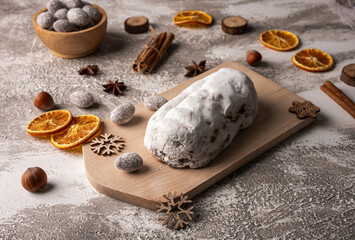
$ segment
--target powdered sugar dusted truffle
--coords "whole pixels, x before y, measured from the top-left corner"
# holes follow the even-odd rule
[[[92,27],[96,25],[95,24],[92,20],[90,20],[88,25],[87,25],[83,28],[87,29]]]
[[[47,11],[46,12],[42,12],[42,13],[38,15],[37,20],[38,25],[44,28],[50,28],[53,24],[55,20],[55,19],[51,13]]]
[[[53,27],[56,32],[69,32],[74,30],[75,29],[75,25],[67,20],[56,20],[58,21],[54,22]]]
[[[68,20],[73,23],[77,26],[85,26],[89,24],[90,20],[90,18],[88,14],[80,8],[73,8],[68,11],[67,16]]]
[[[47,8],[49,12],[53,14],[59,10],[60,9],[65,8],[64,4],[61,1],[57,0],[52,0],[47,3]]]
[[[117,168],[122,170],[126,172],[133,172],[139,170],[143,165],[143,159],[137,154],[133,152],[129,152],[121,155],[117,157],[114,163]]]
[[[83,4],[81,0],[62,0],[62,1],[65,5],[66,7],[70,9],[73,8],[80,8],[82,5]]]
[[[70,101],[75,105],[78,107],[83,108],[87,108],[93,105],[95,101],[94,98],[91,93],[90,93],[86,91],[80,90],[73,92],[70,96]]]
[[[131,103],[126,103],[116,107],[111,113],[111,121],[116,124],[124,124],[128,122],[132,119],[135,112],[135,106]]]
[[[166,103],[169,101],[165,98],[160,96],[152,96],[147,98],[144,101],[144,106],[151,110],[157,110]]]
[[[82,1],[82,6],[89,5],[93,5],[91,3],[84,1]]]
[[[58,10],[54,13],[54,17],[59,20],[66,20],[68,19],[67,16],[68,9],[64,8]]]
[[[97,10],[99,9],[97,9],[91,5],[84,5],[82,8],[82,10],[86,12],[94,23],[98,23],[99,22],[101,18],[101,13]]]

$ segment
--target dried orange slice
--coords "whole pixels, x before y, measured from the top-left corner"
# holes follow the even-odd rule
[[[89,143],[90,142],[101,135],[101,130],[102,126],[100,126],[98,130],[89,138],[83,143]]]
[[[58,148],[64,149],[71,148],[85,142],[88,139],[96,133],[99,129],[101,125],[101,120],[97,116],[91,115],[78,115],[80,116],[73,117],[72,121],[68,127],[62,131],[58,133],[51,136],[51,143]]]
[[[293,56],[292,58],[292,62],[298,67],[304,70],[314,72],[321,72],[330,70],[333,67],[334,63],[332,57],[328,54],[320,50],[313,48],[308,48],[310,49],[305,49],[300,51]]]
[[[286,51],[291,50],[297,47],[299,42],[299,41],[296,35],[290,32],[282,30],[271,30],[263,32],[260,36],[260,40],[263,45],[271,49],[279,51]]]
[[[193,24],[195,24],[205,26],[209,25],[212,23],[213,19],[210,15],[203,11],[197,10],[185,10],[176,14],[173,19],[173,23],[176,25],[183,26],[190,26]]]
[[[46,112],[38,116],[31,121],[27,126],[26,131],[32,136],[40,137],[47,136],[51,135],[60,131],[69,125],[72,119],[72,115],[70,111],[66,110],[56,110],[52,111]]]

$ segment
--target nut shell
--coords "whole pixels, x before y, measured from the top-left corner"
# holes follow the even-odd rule
[[[27,191],[32,192],[36,192],[41,188],[47,184],[47,176],[44,170],[38,167],[31,167],[33,168],[28,168],[23,174],[21,178],[21,181],[22,185]]]
[[[42,92],[38,94],[34,100],[34,104],[38,109],[43,110],[45,111],[50,110],[54,108],[54,101],[52,97],[49,93],[45,92]]]
[[[248,50],[246,54],[246,59],[248,64],[252,66],[256,66],[257,65],[261,62],[262,58],[262,56],[258,51],[254,50]]]

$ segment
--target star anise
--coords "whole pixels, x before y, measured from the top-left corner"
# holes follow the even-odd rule
[[[116,96],[118,95],[122,95],[124,90],[128,87],[125,84],[124,86],[124,82],[118,82],[118,80],[117,80],[114,82],[110,80],[109,79],[109,83],[104,85],[101,85],[105,88],[104,91],[107,92],[111,93]]]
[[[185,66],[185,69],[188,70],[184,77],[187,77],[196,76],[203,72],[204,72],[205,68],[206,60],[202,60],[204,61],[200,61],[199,65],[198,63],[197,65],[195,61],[192,61],[192,64],[194,65]]]
[[[89,65],[85,67],[83,67],[78,71],[79,75],[83,75],[85,74],[92,75],[96,75],[96,73],[97,73],[99,69],[98,65]]]

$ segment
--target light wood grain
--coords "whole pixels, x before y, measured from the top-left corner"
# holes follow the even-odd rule
[[[107,24],[107,17],[106,13],[103,9],[96,5],[91,4],[98,9],[102,16],[102,17],[99,23],[92,27],[81,31],[67,32],[68,33],[61,32],[57,32],[48,30],[41,27],[37,24],[37,16],[41,13],[48,10],[47,8],[43,8],[34,15],[33,20],[33,25],[38,37],[44,45],[48,47],[53,54],[62,58],[77,58],[86,56],[91,54],[95,52],[98,48],[106,32]]]
[[[231,173],[241,166],[264,152],[312,122],[312,119],[300,120],[293,114],[289,113],[288,109],[294,100],[303,101],[300,97],[242,65],[234,62],[229,62],[216,67],[165,92],[159,95],[171,99],[194,82],[224,67],[230,67],[241,71],[248,75],[254,83],[258,94],[259,102],[259,112],[253,124],[248,128],[238,133],[232,144],[207,166],[200,169],[175,169],[159,162],[147,151],[143,144],[143,140],[147,123],[150,117],[154,112],[145,108],[143,103],[137,104],[135,117],[126,125],[118,126],[112,123],[110,119],[106,119],[103,123],[103,132],[117,134],[125,139],[126,147],[122,153],[129,152],[137,152],[144,160],[144,168],[134,173],[126,173],[114,167],[114,161],[117,155],[105,157],[99,156],[92,152],[88,144],[83,146],[84,161],[87,175],[90,182],[100,193],[128,202],[148,208],[155,209],[158,200],[163,200],[163,194],[176,191],[186,194],[190,197],[193,197],[215,183]]]

